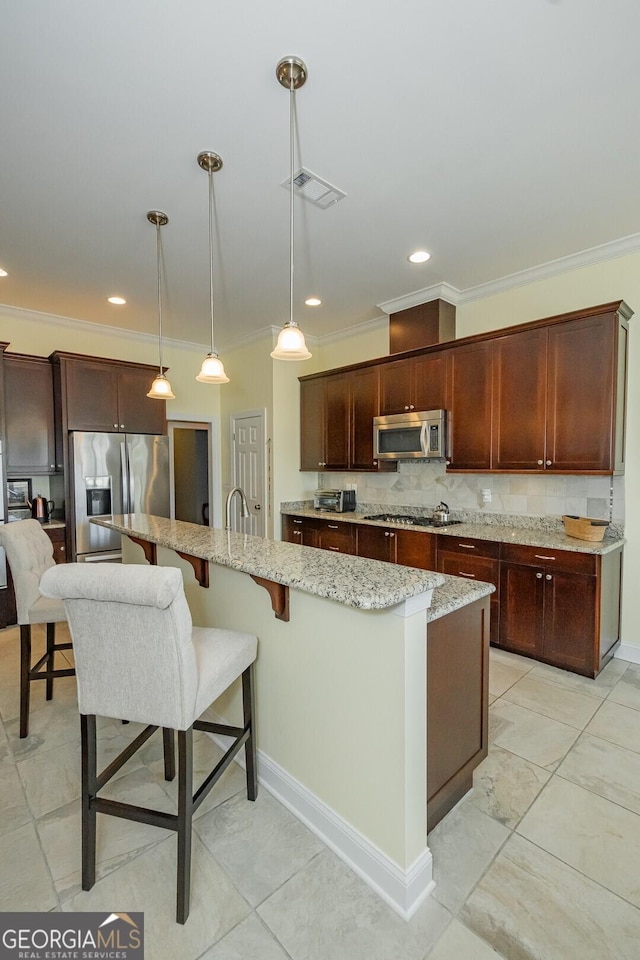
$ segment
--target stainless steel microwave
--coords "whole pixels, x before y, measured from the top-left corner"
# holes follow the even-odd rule
[[[422,459],[445,460],[447,455],[447,441],[446,432],[447,416],[445,410],[433,410],[429,411],[411,411],[394,415],[375,417],[373,423],[374,460],[401,460]]]

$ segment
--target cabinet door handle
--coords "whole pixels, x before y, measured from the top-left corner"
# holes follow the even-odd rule
[[[55,469],[55,464],[50,464],[50,469]]]
[[[533,555],[538,559],[539,559],[551,561],[555,561],[556,558],[553,556],[537,555]]]
[[[302,531],[297,530],[293,530],[293,535],[298,536],[302,536]]]
[[[336,525],[328,524],[328,528],[331,529],[337,530],[339,528],[338,525]]]
[[[541,572],[537,572],[536,574],[536,578],[538,579],[542,579],[543,574]]]
[[[395,533],[393,532],[389,532],[389,534],[390,538],[394,538],[395,537]]]
[[[404,410],[406,411],[410,409],[411,408],[407,405],[404,405]]]
[[[116,423],[113,424],[114,429],[118,429],[118,424]]]
[[[120,429],[125,429],[125,426],[122,422],[120,425]]]
[[[318,466],[322,467],[326,466],[326,462],[319,462]]]
[[[413,410],[415,408],[413,404],[410,404],[409,407],[409,409]]]
[[[552,461],[550,460],[546,460],[545,462],[546,466],[550,466],[552,465]]]
[[[539,465],[543,465],[544,463],[544,461],[542,459],[538,459],[537,464]]]
[[[551,581],[553,578],[551,574],[547,574],[545,577],[545,578],[547,581]]]
[[[470,573],[462,572],[464,571],[459,571],[458,575],[462,577],[470,578],[472,579],[476,579],[476,576]]]
[[[336,552],[340,552],[340,551],[339,547],[335,546],[329,546],[328,549]]]
[[[298,519],[294,519],[293,522],[295,524],[302,524],[303,521]]]
[[[384,531],[385,538],[386,537],[390,536],[389,535],[389,531]]]
[[[462,548],[467,549],[473,550],[477,549],[475,545],[471,545],[460,543],[458,543],[458,546]]]
[[[378,461],[376,460],[373,461],[373,466],[378,466]]]

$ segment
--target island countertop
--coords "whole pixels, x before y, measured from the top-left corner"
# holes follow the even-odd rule
[[[113,529],[126,536],[136,537],[205,560],[360,609],[385,609],[456,579],[434,572],[394,565],[380,561],[332,553],[314,548],[206,527],[200,525],[144,514],[117,515],[107,520],[92,517],[91,522]],[[470,601],[461,597],[462,604]]]

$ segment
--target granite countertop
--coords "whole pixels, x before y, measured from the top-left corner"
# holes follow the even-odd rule
[[[538,527],[533,525],[529,527],[494,523],[462,522],[449,527],[426,527],[367,520],[363,519],[372,511],[341,513],[318,511],[311,508],[299,508],[282,505],[281,513],[285,515],[325,519],[339,522],[364,524],[399,529],[406,529],[421,533],[436,533],[445,537],[459,537],[532,546],[540,548],[562,550],[591,554],[602,555],[621,548],[625,539],[606,537],[600,542],[584,541],[569,537],[561,531],[554,531]],[[401,507],[394,507],[389,511],[398,514],[409,512]]]
[[[409,598],[431,591],[448,581],[457,581],[449,586],[443,604],[449,604],[438,616],[471,602],[462,588],[474,587],[488,594],[494,589],[490,584],[469,584],[465,581],[438,573],[406,567],[248,535],[232,533],[195,524],[142,514],[116,515],[110,521],[92,518],[91,522],[181,552],[360,609],[384,609],[400,603]]]
[[[474,601],[488,596],[495,591],[494,585],[483,581],[472,581],[459,577],[444,575],[445,583],[434,591],[431,605],[427,610],[427,623],[438,619]]]

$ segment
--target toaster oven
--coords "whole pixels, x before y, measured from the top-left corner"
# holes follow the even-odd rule
[[[355,511],[356,503],[356,492],[353,490],[339,490],[335,489],[331,490],[317,490],[314,495],[314,509],[321,511],[336,512],[350,512]]]

